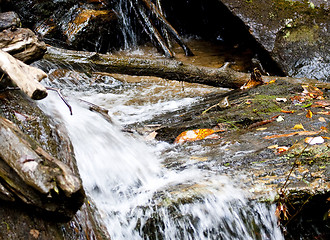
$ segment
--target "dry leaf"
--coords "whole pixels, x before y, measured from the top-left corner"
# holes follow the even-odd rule
[[[311,110],[307,110],[306,118],[312,118],[313,114]]]
[[[287,98],[276,98],[276,101],[279,102],[287,102]]]
[[[277,143],[276,145],[272,145],[267,147],[269,149],[277,149],[278,147]]]
[[[281,146],[277,148],[277,153],[279,154],[289,150],[289,147],[285,146]]]
[[[305,138],[305,142],[311,145],[320,144],[324,143],[324,139],[320,136],[316,137],[309,137]]]
[[[299,129],[305,130],[302,124],[296,124],[292,129],[300,130]]]
[[[290,101],[291,100],[293,104],[298,104],[303,103],[306,99],[307,98],[303,96],[299,96],[297,95],[293,97],[290,97]]]
[[[295,112],[294,110],[281,110],[282,113],[290,113],[291,114]]]
[[[314,102],[313,106],[316,107],[325,107],[330,106],[330,100],[319,100],[321,101]]]
[[[211,129],[196,129],[194,130],[190,130],[182,132],[175,140],[174,143],[183,143],[187,141],[194,141],[201,140],[215,133],[220,131],[215,131]]]
[[[306,85],[302,85],[303,89],[304,89],[303,94],[304,94],[311,98],[316,99],[323,99],[323,92],[319,89],[317,87]]]
[[[264,84],[264,81],[262,80],[262,76],[260,72],[257,68],[254,68],[253,72],[251,73],[251,77],[249,81],[244,84],[240,89],[247,89],[260,85]]]
[[[324,117],[320,117],[317,119],[321,122],[326,122],[325,118]]]
[[[276,119],[277,123],[278,122],[284,121],[284,118],[282,116],[278,116]]]
[[[264,128],[258,128],[255,130],[259,131],[262,131],[267,129],[267,127],[262,127]]]
[[[39,231],[35,229],[31,229],[30,232],[30,234],[34,237],[32,238],[38,239],[38,238],[40,234],[40,232]]]
[[[326,115],[330,115],[330,111],[327,112],[323,111],[321,112],[317,112],[316,114]]]
[[[272,79],[274,80],[270,80],[268,83],[267,81],[267,84],[271,84],[276,82],[276,79]]]
[[[157,133],[158,132],[154,131],[152,132],[145,137],[145,140],[148,141],[154,140],[157,134]]]

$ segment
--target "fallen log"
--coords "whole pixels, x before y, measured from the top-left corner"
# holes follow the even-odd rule
[[[81,205],[85,196],[80,178],[74,175],[68,166],[58,160],[47,153],[32,140],[19,130],[19,128],[10,121],[4,118],[0,117],[0,183],[2,186],[0,190],[5,189],[1,194],[16,200],[19,199],[25,203],[54,214],[60,215],[62,217],[72,217]]]
[[[13,82],[24,92],[31,98],[37,100],[44,99],[47,95],[47,91],[45,87],[38,82],[44,78],[48,75],[43,71],[37,68],[27,65],[21,61],[16,59],[12,56],[6,52],[0,49],[0,68],[2,72],[6,73]]]
[[[157,59],[135,58],[122,56],[118,57],[118,56],[86,52],[80,52],[55,48],[49,48],[47,54],[43,57],[50,62],[52,62],[65,69],[71,69],[73,68],[79,71],[116,73],[143,76],[154,76],[166,79],[184,81],[195,83],[205,84],[213,86],[231,88],[239,88],[250,79],[250,73],[245,73],[236,71],[228,67],[214,68],[199,66],[188,64],[172,59]],[[324,84],[307,78],[300,78],[300,79],[288,77],[266,76],[261,76],[265,83],[274,80],[283,80],[293,82]]]

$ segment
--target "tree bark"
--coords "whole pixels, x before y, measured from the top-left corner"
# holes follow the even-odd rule
[[[14,58],[14,57],[2,50],[0,50],[0,69],[9,76],[10,79],[24,92],[31,98],[37,100],[44,99],[47,95],[47,91],[45,87],[38,82],[44,78],[48,75],[43,71],[37,68],[27,65],[21,61]]]
[[[183,63],[174,59],[153,59],[125,57],[119,57],[111,55],[100,54],[88,52],[81,52],[51,48],[50,48],[44,58],[58,65],[63,68],[68,69],[73,68],[79,71],[116,73],[143,76],[154,76],[166,79],[184,81],[195,83],[205,84],[213,86],[231,88],[239,88],[250,79],[250,74],[241,72],[235,71],[227,67],[218,68],[214,68],[198,66]],[[303,78],[299,79],[289,77],[261,76],[266,83],[272,80],[282,80],[294,82],[309,83],[311,82],[323,85],[328,88],[330,84],[320,83],[314,80]]]
[[[0,181],[1,187],[6,189],[2,194],[11,198],[19,199],[27,204],[57,215],[61,217],[68,218],[72,217],[82,204],[85,196],[80,178],[74,175],[68,166],[51,156],[40,147],[32,140],[19,130],[17,126],[5,118],[0,117]],[[8,196],[8,191],[11,195]]]

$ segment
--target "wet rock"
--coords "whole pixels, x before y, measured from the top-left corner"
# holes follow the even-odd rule
[[[2,30],[14,27],[19,27],[21,23],[19,17],[16,13],[11,11],[12,12],[8,12],[0,13],[0,31],[2,31]]]
[[[107,10],[99,10],[78,8],[78,9],[73,8],[66,16],[64,16],[61,22],[61,29],[66,37],[66,41],[68,45],[76,49],[95,49],[98,53],[102,44],[102,41],[106,41],[110,34],[113,22],[116,20],[116,16],[113,11]],[[67,23],[66,19],[69,17],[70,19]]]
[[[79,50],[84,50],[102,52],[106,52],[113,48],[117,48],[120,44],[117,39],[118,35],[117,16],[111,9],[107,1],[84,1],[74,0],[44,1],[32,0],[30,1],[16,1],[7,9],[14,10],[21,16],[23,26],[32,29],[49,44]]]
[[[220,0],[224,5],[247,26],[250,33],[257,41],[270,55],[280,67],[285,74],[292,76],[313,78],[321,80],[330,81],[329,75],[330,67],[330,44],[329,25],[330,21],[329,10],[329,2],[320,0],[305,1],[301,0],[296,1],[278,0],[274,1],[268,0],[253,0],[249,1],[243,0],[238,1]]]
[[[97,215],[91,201],[81,198],[82,194],[79,194],[80,197],[76,198],[73,203],[67,202],[62,204],[76,209],[74,212],[61,212],[65,215],[74,215],[72,219],[64,218],[57,214],[51,214],[32,204],[26,204],[17,197],[12,190],[8,190],[8,184],[2,178],[0,181],[0,215],[2,222],[0,225],[0,239],[35,239],[31,233],[39,233],[38,239],[48,240],[63,239],[88,239],[89,237],[95,239],[110,239],[105,232],[100,222],[95,219]],[[53,157],[61,161],[60,165],[65,164],[75,176],[80,179],[78,170],[71,143],[64,127],[49,119],[38,107],[35,102],[28,98],[19,91],[2,91],[0,99],[0,115],[15,123],[20,130],[33,141],[34,141]],[[40,202],[47,208],[51,207],[51,204],[47,204],[47,197]],[[60,202],[67,198],[63,196],[56,200]],[[26,191],[32,191],[30,186],[21,190]],[[15,178],[13,182],[18,181]],[[47,166],[39,166],[43,168]],[[82,204],[82,208],[78,209]]]
[[[28,62],[29,63],[39,59],[43,56],[46,51],[46,44],[38,39],[36,35],[29,29],[25,28],[19,28],[15,29],[6,29],[0,32],[0,48],[4,51],[8,52],[16,58],[24,62]]]

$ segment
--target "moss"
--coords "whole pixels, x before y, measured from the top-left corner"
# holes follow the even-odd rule
[[[286,39],[286,41],[294,42],[305,41],[311,44],[313,44],[318,38],[318,34],[317,32],[319,28],[318,24],[310,27],[305,25],[303,26],[297,27],[289,29],[287,27],[284,31],[284,39]]]

